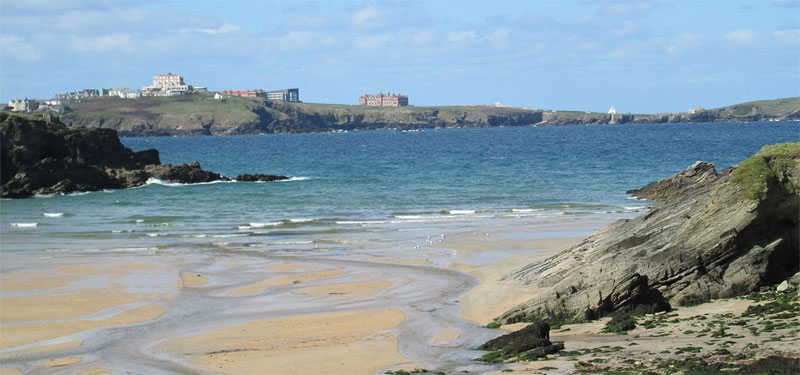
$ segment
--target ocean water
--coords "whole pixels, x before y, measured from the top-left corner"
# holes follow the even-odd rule
[[[718,169],[729,167],[768,144],[800,140],[800,123],[794,122],[714,124],[657,124],[428,130],[416,132],[374,131],[341,133],[200,137],[167,137],[123,138],[123,143],[135,150],[157,148],[164,163],[201,162],[204,168],[230,176],[245,173],[266,173],[293,176],[289,181],[266,183],[218,183],[183,185],[156,182],[132,189],[0,201],[0,246],[4,252],[122,252],[205,251],[220,247],[273,252],[325,251],[327,255],[378,248],[395,249],[440,234],[533,221],[572,220],[603,215],[626,218],[641,213],[650,202],[633,200],[624,192],[678,172],[698,160],[716,162]]]

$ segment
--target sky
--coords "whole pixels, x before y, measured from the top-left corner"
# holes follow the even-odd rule
[[[299,88],[301,101],[357,105],[360,94],[390,92],[407,94],[412,106],[502,103],[523,108],[604,111],[614,105],[619,113],[648,113],[682,111],[699,106],[713,108],[746,101],[800,96],[800,0],[676,0],[672,1],[504,0],[363,1],[157,0],[0,0],[0,100],[53,97],[56,93],[89,88],[141,88],[150,84],[154,74],[176,73],[183,76],[188,84],[222,90]]]

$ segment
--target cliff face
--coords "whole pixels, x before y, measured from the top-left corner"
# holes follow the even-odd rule
[[[647,213],[634,219],[619,221],[596,233],[573,248],[548,259],[531,264],[505,277],[542,290],[539,296],[504,313],[498,320],[507,323],[540,319],[545,317],[591,319],[616,311],[644,306],[652,310],[666,310],[672,305],[690,305],[718,298],[741,295],[784,280],[798,272],[800,252],[800,143],[766,146],[757,154],[741,163],[729,173],[718,174],[706,164],[695,164],[690,169],[645,190],[653,197],[663,196],[667,199]]]
[[[114,129],[91,129],[67,126],[56,119],[51,120],[48,116],[38,119],[28,116],[21,116],[0,112],[0,197],[22,198],[37,194],[47,194],[124,188],[142,185],[151,177],[185,183],[208,182],[227,178],[216,173],[203,170],[198,163],[178,165],[161,164],[157,149],[135,152],[123,146]],[[288,178],[283,176],[247,175],[242,178],[251,181],[263,181]]]

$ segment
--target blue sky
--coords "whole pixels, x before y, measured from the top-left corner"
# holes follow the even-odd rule
[[[303,101],[356,104],[359,94],[391,91],[408,94],[412,105],[443,105],[501,103],[534,108],[606,111],[612,104],[621,112],[652,112],[681,111],[698,106],[711,108],[747,101],[800,95],[800,0],[719,1],[524,1],[520,0],[494,1],[292,1],[0,0],[0,97],[3,101],[22,97],[51,98],[55,93],[86,88],[142,87],[151,83],[152,75],[171,72],[183,75],[188,83],[213,90],[298,87]]]

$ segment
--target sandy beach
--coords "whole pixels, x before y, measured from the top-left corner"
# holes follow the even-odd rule
[[[503,312],[537,294],[537,289],[500,278],[524,265],[570,247],[610,222],[602,218],[594,220],[537,223],[448,234],[414,250],[366,252],[343,256],[327,256],[323,254],[275,255],[232,252],[177,254],[66,256],[45,259],[5,258],[0,291],[0,358],[3,374],[119,374],[123,373],[254,374],[376,374],[391,371],[426,369],[445,372],[498,373],[504,369],[526,374],[574,372],[576,362],[560,356],[532,363],[486,364],[473,360],[484,353],[473,349],[484,341],[525,325],[518,324],[490,330],[483,327]],[[638,328],[625,337],[601,333],[605,319],[552,332],[553,340],[564,340],[568,351],[621,346],[626,356],[641,356],[678,347],[696,339],[658,340],[659,332]],[[740,312],[752,303],[740,299],[677,310],[679,318],[700,314]],[[689,321],[669,327],[671,334],[682,334]],[[619,351],[600,358],[611,361]]]

